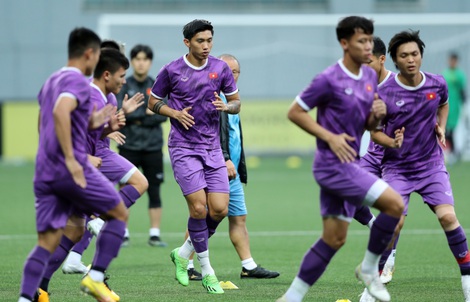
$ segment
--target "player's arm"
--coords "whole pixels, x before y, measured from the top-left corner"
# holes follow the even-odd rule
[[[313,119],[307,111],[306,111],[294,100],[288,112],[288,119],[308,133],[328,143],[330,148],[343,163],[354,161],[357,155],[355,151],[348,143],[348,141],[354,141],[354,138],[344,133],[338,135],[331,132],[320,125]]]
[[[437,122],[435,126],[435,131],[437,135],[440,142],[444,145],[445,145],[445,131],[448,117],[449,109],[449,104],[447,101],[446,103],[440,106],[437,111]]]
[[[162,100],[164,99],[157,98],[152,95],[150,95],[148,103],[148,109],[155,113],[175,119],[179,121],[183,126],[187,130],[194,125],[194,117],[187,112],[193,108],[189,107],[184,108],[180,111],[171,108]]]
[[[241,104],[240,98],[238,92],[234,94],[230,95],[225,95],[227,102],[227,103],[224,102],[216,92],[214,92],[214,96],[216,97],[216,100],[212,102],[215,106],[217,110],[225,112],[229,114],[237,114],[240,112]]]
[[[374,142],[375,143],[387,148],[400,148],[402,145],[404,138],[404,134],[405,128],[403,127],[400,129],[395,130],[394,135],[395,133],[395,138],[390,137],[381,130],[377,129],[372,130],[371,133],[371,138]]]
[[[70,96],[60,96],[57,100],[53,110],[53,115],[56,135],[60,146],[65,158],[65,163],[76,184],[83,188],[86,188],[86,181],[84,175],[82,166],[76,161],[73,150],[71,123],[71,112],[79,105],[76,99]]]
[[[386,115],[386,106],[384,102],[380,99],[379,98],[377,92],[374,96],[374,100],[372,106],[371,111],[367,120],[366,125],[366,130],[372,131],[376,129],[379,125],[381,121]]]

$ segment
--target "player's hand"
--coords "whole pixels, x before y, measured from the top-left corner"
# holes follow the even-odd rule
[[[438,123],[436,123],[435,126],[435,131],[437,135],[437,137],[440,143],[445,147],[446,145],[445,130],[440,127]]]
[[[215,95],[216,100],[211,103],[216,107],[216,110],[225,112],[226,111],[228,110],[228,106],[227,105],[218,94],[217,92],[214,92],[214,97]]]
[[[235,167],[233,162],[230,159],[226,161],[226,164],[228,175],[229,180],[235,179],[237,175],[237,171]]]
[[[90,117],[89,126],[90,129],[94,129],[98,128],[109,121],[112,116],[116,113],[116,107],[111,105],[112,104],[108,104],[100,110],[96,112],[96,105],[94,106],[93,111]]]
[[[193,108],[191,107],[187,107],[176,113],[174,118],[178,120],[183,126],[183,127],[187,130],[195,124],[194,119],[194,117],[187,112]]]
[[[99,169],[101,167],[102,163],[102,159],[98,157],[93,156],[89,154],[87,154],[88,158],[88,160],[95,168]]]
[[[111,117],[109,122],[109,126],[112,131],[117,131],[121,129],[125,126],[126,122],[126,120],[124,112],[121,108],[116,114]]]
[[[66,166],[74,181],[78,186],[84,189],[85,189],[87,184],[86,181],[84,174],[83,168],[74,157],[70,159],[66,159],[65,162]]]
[[[356,139],[344,133],[337,135],[333,135],[327,142],[330,148],[339,159],[340,159],[341,163],[347,163],[352,162],[356,159],[357,155],[356,151],[350,146],[348,142],[352,142]]]
[[[122,133],[118,131],[115,131],[108,134],[107,137],[115,141],[118,145],[122,145],[126,143],[125,142],[126,136]]]
[[[394,141],[394,148],[401,148],[402,144],[403,144],[405,128],[403,127],[400,129],[398,129],[394,131],[395,136]]]
[[[142,93],[138,92],[132,98],[128,99],[128,95],[126,93],[122,103],[122,108],[124,112],[125,115],[129,114],[135,111],[136,109],[145,104],[144,100],[144,96]]]
[[[381,120],[384,118],[385,118],[387,112],[386,108],[386,104],[380,99],[379,98],[377,93],[375,93],[374,96],[374,100],[373,102],[371,111],[373,115],[376,120]]]

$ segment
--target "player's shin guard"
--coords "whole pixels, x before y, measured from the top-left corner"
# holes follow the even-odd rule
[[[112,260],[117,256],[122,243],[123,238],[125,233],[126,223],[122,221],[115,219],[111,219],[106,222],[98,236],[96,243],[96,249],[95,256],[93,260],[92,268],[102,271],[106,270]]]
[[[326,269],[327,266],[337,251],[332,248],[325,243],[322,239],[319,239],[307,252],[304,256],[301,265],[300,269],[297,276],[302,280],[311,286],[317,281]]]
[[[208,229],[209,235],[209,239],[214,233],[215,235],[216,229],[221,221],[217,221],[212,218],[209,214],[208,212],[206,218],[206,222]]]
[[[129,208],[132,206],[141,195],[140,194],[134,186],[130,185],[125,185],[119,192],[119,193],[126,207]]]
[[[32,300],[37,290],[51,255],[49,251],[41,247],[37,246],[31,251],[25,263],[21,285],[21,296],[28,299]]]
[[[465,233],[462,227],[461,226],[451,231],[445,232],[448,242],[450,248],[459,265],[460,269],[462,275],[470,275],[470,255],[468,249],[467,241]]]
[[[50,280],[52,276],[55,272],[61,265],[66,258],[69,252],[75,244],[74,242],[64,235],[62,237],[59,245],[51,256],[48,264],[44,274],[44,278]],[[49,289],[45,288],[41,288],[46,291]]]
[[[389,244],[393,236],[396,227],[400,219],[401,218],[396,218],[383,213],[380,213],[377,217],[371,229],[369,241],[368,246],[368,251],[374,254],[381,255],[385,250]]]
[[[206,223],[206,219],[197,219],[190,217],[188,220],[188,232],[191,239],[192,244],[196,253],[201,253],[208,250],[208,240],[209,236],[208,227]]]

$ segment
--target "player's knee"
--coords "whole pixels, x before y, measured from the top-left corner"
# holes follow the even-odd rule
[[[207,207],[206,209],[205,205],[201,204],[197,203],[199,204],[194,204],[189,208],[190,212],[190,216],[193,218],[200,219],[205,218],[207,215]]]
[[[346,242],[346,236],[334,236],[334,237],[327,239],[329,240],[324,240],[330,247],[336,250],[339,250]]]
[[[445,229],[451,226],[457,222],[457,218],[455,214],[456,213],[447,213],[439,217],[439,221],[442,227]]]
[[[149,183],[147,179],[141,172],[137,170],[131,177],[127,182],[129,184],[135,187],[138,192],[142,195],[146,192],[149,186]]]
[[[70,240],[75,243],[79,242],[84,234],[85,231],[85,227],[79,227],[73,226],[75,227],[70,227],[67,225],[64,230],[64,236],[65,236]]]
[[[117,219],[122,221],[127,222],[129,213],[128,209],[126,207],[122,201],[121,203],[108,213],[107,216],[108,216],[112,218]]]
[[[393,192],[390,196],[390,199],[388,203],[387,201],[387,211],[384,211],[388,214],[395,217],[401,217],[404,211],[405,206],[402,198],[399,194],[394,191]]]
[[[214,206],[210,208],[210,216],[219,221],[225,218],[228,214],[228,206],[224,206],[223,204],[219,204],[221,205]]]
[[[159,196],[157,197],[159,198],[149,198],[149,204],[148,208],[151,209],[156,209],[161,208],[161,200]]]

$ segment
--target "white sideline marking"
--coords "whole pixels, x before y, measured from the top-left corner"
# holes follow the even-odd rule
[[[249,232],[250,237],[262,237],[285,236],[294,236],[298,237],[313,236],[317,236],[321,235],[321,231],[302,231],[255,231]],[[443,229],[415,229],[413,230],[403,230],[400,234],[407,235],[430,235],[443,234]],[[34,239],[38,238],[36,234],[7,234],[3,235],[0,235],[0,240],[9,240],[30,239]],[[354,230],[348,231],[348,236],[368,236],[370,232],[368,228],[364,230]],[[164,232],[163,235],[164,238],[171,237],[184,237],[184,232]],[[148,233],[131,233],[131,237],[135,237],[139,238],[144,237],[149,237]],[[217,236],[223,236],[228,237],[228,232],[219,232],[214,235]]]

